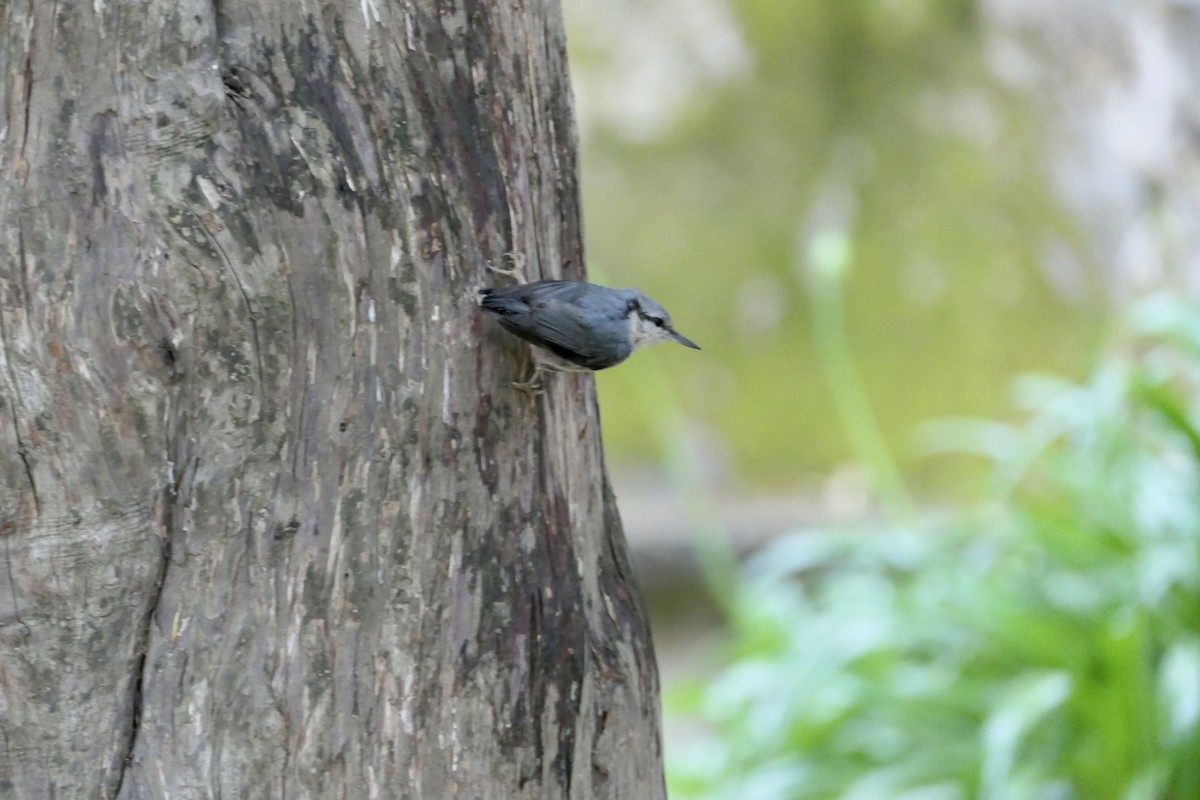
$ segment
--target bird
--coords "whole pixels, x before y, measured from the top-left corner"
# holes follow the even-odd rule
[[[606,369],[622,363],[637,349],[660,342],[674,341],[693,349],[701,349],[698,345],[674,329],[670,316],[661,305],[637,290],[611,288],[584,282],[557,280],[541,280],[504,289],[485,288],[478,290],[482,309],[496,317],[503,328],[533,345],[535,372],[530,381],[512,385],[535,392],[541,369],[562,372],[586,372]]]

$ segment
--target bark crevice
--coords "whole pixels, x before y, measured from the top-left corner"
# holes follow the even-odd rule
[[[32,97],[32,47],[27,52],[22,69],[24,85],[23,89],[24,93],[23,102],[24,114],[21,146],[20,151],[22,159],[24,159],[29,139],[29,131],[31,115]],[[32,35],[35,18],[31,18],[29,38],[32,42]],[[28,171],[24,177],[28,178]]]
[[[136,633],[134,650],[133,687],[128,717],[129,721],[124,743],[117,760],[117,771],[109,797],[118,798],[124,790],[125,778],[132,763],[141,732],[145,687],[150,661],[148,657],[156,614],[160,606],[170,567],[173,562],[172,539],[176,526],[176,513],[183,488],[182,483],[186,476],[188,462],[172,461],[172,482],[163,490],[162,537],[157,573],[152,593]]]
[[[5,363],[12,392],[12,396],[8,402],[15,440],[17,444],[16,452],[21,462],[30,487],[36,516],[40,518],[41,512],[41,501],[36,483],[33,464],[30,455],[30,449],[21,431],[18,410],[24,406],[21,391],[13,361],[13,352],[9,349],[11,340],[4,314],[0,313],[0,345],[5,349]],[[28,273],[23,232],[18,229],[18,258],[23,279]],[[28,306],[29,298],[26,296],[24,305]]]
[[[133,671],[134,675],[133,696],[130,704],[129,723],[124,744],[118,758],[117,771],[113,790],[108,796],[115,798],[120,796],[123,789],[126,775],[132,762],[140,731],[150,636],[154,618],[162,596],[162,589],[171,560],[169,536],[164,539],[155,589],[138,629],[136,643],[136,651],[137,655]]]

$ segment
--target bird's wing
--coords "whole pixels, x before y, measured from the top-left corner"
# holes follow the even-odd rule
[[[627,356],[626,346],[609,343],[605,346],[600,345],[593,329],[583,322],[578,307],[574,301],[585,284],[563,281],[540,281],[485,295],[482,307],[499,315],[501,324],[511,332],[573,363],[592,369],[599,369],[613,364]]]
[[[614,364],[629,354],[623,351],[624,340],[610,341],[602,345],[595,329],[582,321],[578,307],[569,302],[548,298],[545,302],[545,309],[534,315],[534,333],[552,352],[573,362],[592,369],[599,369]]]
[[[517,313],[528,310],[535,302],[555,298],[569,301],[574,298],[585,284],[576,282],[557,280],[544,280],[499,290],[491,289],[481,290],[484,297],[482,304],[485,309],[502,315],[506,313]]]

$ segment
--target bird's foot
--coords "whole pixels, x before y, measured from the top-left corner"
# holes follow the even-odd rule
[[[544,388],[542,382],[543,371],[540,367],[535,366],[533,373],[527,380],[511,383],[512,387],[532,398],[544,393]]]
[[[527,282],[524,275],[525,259],[523,254],[514,251],[510,251],[503,254],[504,258],[512,265],[509,268],[499,267],[489,263],[485,264],[488,270],[497,274],[513,278],[519,283]]]

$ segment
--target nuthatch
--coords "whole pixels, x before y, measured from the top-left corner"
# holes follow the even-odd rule
[[[614,289],[587,283],[556,280],[543,280],[500,290],[480,289],[482,309],[495,315],[505,329],[534,345],[535,361],[538,367],[558,371],[582,372],[599,370],[618,365],[639,348],[671,339],[696,350],[700,347],[674,329],[669,314],[656,302],[636,290]],[[532,388],[532,381],[515,385]]]

